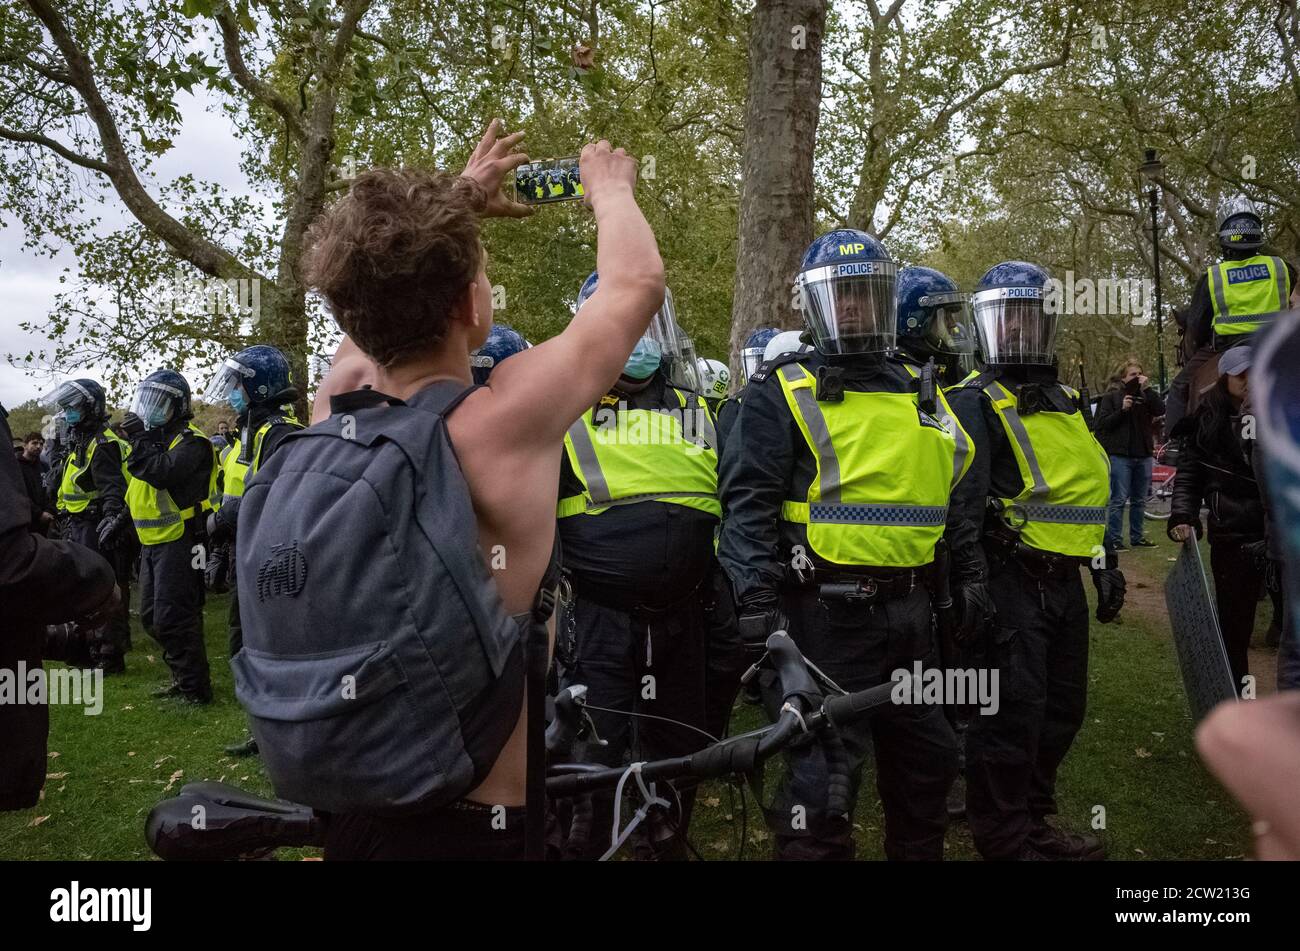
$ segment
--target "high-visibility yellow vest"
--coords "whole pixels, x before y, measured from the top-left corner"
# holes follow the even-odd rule
[[[973,445],[942,394],[937,394],[938,419],[921,411],[916,393],[845,391],[842,402],[818,402],[815,376],[799,363],[788,363],[778,368],[778,377],[788,406],[817,464],[805,499],[783,502],[781,520],[805,525],[809,546],[823,560],[840,565],[882,567],[916,567],[933,562],[935,546],[944,533],[951,490],[967,471],[973,458]]]
[[[982,387],[1004,427],[1023,481],[1023,488],[1015,497],[1001,499],[1003,521],[1018,532],[1022,543],[1043,551],[1078,557],[1095,557],[1102,547],[1109,496],[1110,458],[1087,427],[1082,414],[1042,411],[1021,416],[1017,410],[1017,392],[997,380],[991,380]],[[1077,392],[1062,385],[1067,394],[1077,400]]]
[[[98,487],[86,491],[78,484],[83,475],[90,470],[94,454],[101,439],[118,443],[123,475],[129,488],[131,480],[125,463],[130,452],[130,446],[107,427],[102,433],[91,438],[85,448],[84,458],[79,465],[76,453],[70,453],[67,457],[59,487],[56,506],[59,511],[75,514],[82,512],[102,494]]]
[[[128,487],[126,499],[140,542],[144,545],[157,545],[180,539],[184,533],[184,522],[201,512],[212,511],[220,502],[217,478],[219,463],[217,450],[198,427],[191,422],[188,426],[189,431],[205,441],[211,450],[212,458],[207,496],[198,503],[183,510],[178,510],[168,490],[156,488],[142,479],[133,478]],[[168,447],[168,451],[175,448],[182,439],[183,433],[179,431]]]
[[[678,399],[679,409],[627,409],[602,399],[602,404],[587,412],[570,427],[564,442],[568,459],[584,493],[559,500],[557,519],[581,514],[599,515],[612,506],[647,501],[660,501],[697,509],[721,519],[721,506],[717,497],[717,441],[713,418],[699,396],[668,388]]]
[[[236,436],[229,445],[229,451],[224,455],[222,463],[223,483],[222,501],[231,498],[242,496],[246,479],[260,470],[263,439],[273,426],[278,423],[287,423],[297,429],[302,428],[302,424],[291,414],[271,416],[262,424],[254,435],[253,449],[250,463],[243,463],[240,458],[242,447],[240,438]]]
[[[1257,255],[1246,259],[1222,262],[1208,268],[1207,276],[1211,297],[1213,330],[1219,336],[1233,336],[1253,333],[1269,323],[1287,307],[1291,289],[1289,272],[1281,258]]]

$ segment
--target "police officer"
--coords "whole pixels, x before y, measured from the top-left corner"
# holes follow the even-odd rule
[[[291,405],[299,395],[292,382],[289,362],[280,350],[268,345],[254,345],[223,361],[211,380],[202,398],[208,403],[227,402],[236,414],[238,431],[222,464],[224,478],[220,507],[207,517],[207,531],[212,545],[229,544],[233,556],[239,509],[246,481],[256,475],[264,463],[290,433],[303,428],[292,412]],[[243,638],[240,618],[238,585],[233,570],[231,576],[229,615],[229,655],[232,659],[242,648]],[[225,748],[228,754],[240,756],[257,754],[257,742],[251,738]]]
[[[1187,417],[1189,390],[1199,369],[1215,353],[1249,341],[1252,335],[1290,307],[1288,302],[1296,281],[1296,269],[1282,258],[1264,253],[1265,238],[1261,214],[1250,199],[1239,195],[1224,203],[1218,214],[1218,238],[1224,260],[1209,266],[1196,285],[1188,311],[1186,333],[1194,352],[1172,385],[1166,416],[1166,428],[1172,434],[1183,434],[1178,424]]]
[[[585,683],[590,705],[665,719],[633,719],[624,712],[591,711],[597,734],[607,745],[590,744],[576,752],[584,760],[619,766],[633,747],[638,760],[683,755],[705,744],[697,730],[704,727],[705,624],[703,602],[712,564],[715,529],[720,519],[713,419],[695,389],[695,358],[674,318],[671,294],[665,303],[629,357],[614,387],[571,426],[566,439],[557,512],[565,576],[571,589],[558,622],[556,652],[561,687]],[[681,857],[692,797],[686,796],[671,818],[657,812],[648,837],[655,857]],[[613,798],[608,793],[595,798],[592,829],[609,829]],[[608,845],[594,834],[578,857],[599,857]],[[579,292],[579,308],[595,291],[599,277],[592,273]]]
[[[1109,481],[1109,457],[1090,433],[1080,409],[1078,393],[1058,382],[1054,351],[1058,317],[1050,301],[1047,271],[1033,264],[1011,260],[994,266],[982,278],[971,300],[984,369],[947,393],[951,405],[975,445],[973,469],[954,493],[948,538],[952,549],[954,599],[961,608],[958,634],[975,666],[999,670],[999,708],[995,714],[973,716],[966,734],[967,815],[975,844],[985,859],[1092,859],[1105,857],[1099,838],[1065,832],[1046,820],[1055,811],[1055,779],[1085,715],[1089,622],[1079,566],[1091,564],[1098,589],[1098,620],[1113,621],[1124,601],[1124,580],[1114,554],[1103,549]]]
[[[192,421],[190,388],[184,377],[172,369],[160,369],[148,375],[138,386],[122,428],[132,448],[126,465],[132,478],[125,497],[142,547],[140,562],[141,620],[147,632],[162,645],[173,683],[154,694],[205,705],[213,699],[203,631],[204,569],[206,558],[205,514],[221,502],[217,486],[217,452],[206,436]]]
[[[125,500],[129,478],[126,463],[130,447],[109,428],[104,389],[96,382],[86,378],[63,383],[41,399],[44,407],[61,415],[62,429],[66,432],[68,449],[58,484],[56,502],[58,511],[65,517],[65,537],[103,555],[113,567],[123,601],[102,627],[88,634],[88,645],[93,664],[109,675],[125,671],[124,657],[129,641],[129,599],[130,563],[119,555],[124,534],[130,532],[130,519]]]
[[[486,385],[493,369],[507,358],[532,346],[521,334],[506,324],[494,323],[483,345],[469,355],[474,384]]]
[[[718,555],[735,588],[742,635],[748,644],[761,644],[773,631],[787,629],[802,653],[842,688],[852,691],[887,682],[898,669],[933,668],[938,660],[928,584],[952,489],[969,465],[965,433],[940,422],[950,415],[941,392],[919,394],[915,372],[886,357],[896,341],[896,267],[884,245],[864,231],[832,231],[811,243],[796,279],[814,350],[785,352],[754,372],[722,460],[721,493],[725,513]],[[955,741],[940,704],[915,704],[884,707],[865,724],[838,730],[853,809],[863,763],[873,741],[878,765],[877,785],[885,811],[885,852],[893,860],[942,858],[946,818],[945,797],[955,775]],[[791,750],[784,777],[768,812],[777,857],[788,859],[851,859],[855,853],[851,819],[828,813],[827,792],[832,773],[821,745]]]
[[[740,352],[738,384],[735,394],[724,400],[717,406],[716,413],[720,454],[725,446],[726,436],[735,420],[749,377],[762,366],[764,350],[768,342],[780,332],[777,328],[760,328],[751,332]]]
[[[919,369],[933,359],[941,385],[950,386],[961,381],[974,367],[974,341],[966,295],[961,293],[953,280],[935,268],[907,267],[899,271],[897,289],[898,357]]]
[[[711,411],[716,415],[721,403],[729,396],[731,378],[729,367],[720,361],[700,357],[697,362],[697,370],[702,394]]]

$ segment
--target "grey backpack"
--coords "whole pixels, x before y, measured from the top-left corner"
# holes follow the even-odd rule
[[[277,795],[325,811],[402,815],[436,808],[462,796],[483,780],[517,723],[524,693],[523,626],[507,614],[478,543],[477,526],[467,487],[447,436],[444,418],[471,390],[455,382],[438,382],[405,402],[366,389],[334,398],[330,419],[289,436],[247,484],[239,514],[237,560],[244,648],[231,659],[237,697],[247,713]]]

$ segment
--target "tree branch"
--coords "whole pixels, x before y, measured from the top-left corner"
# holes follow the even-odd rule
[[[100,160],[87,157],[71,150],[56,141],[45,136],[33,133],[25,133],[0,126],[0,138],[15,142],[38,144],[54,152],[73,164],[89,169],[106,174],[110,173],[110,165]]]
[[[305,140],[306,132],[298,116],[287,101],[273,87],[251,74],[245,62],[240,48],[238,23],[234,12],[228,4],[223,4],[218,10],[216,18],[221,33],[226,63],[235,81],[250,94],[252,98],[281,116],[292,136],[299,141]]]

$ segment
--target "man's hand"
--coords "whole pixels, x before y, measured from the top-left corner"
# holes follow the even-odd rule
[[[1186,542],[1195,538],[1195,530],[1191,524],[1179,524],[1169,527],[1167,533],[1171,539],[1180,542]]]
[[[127,439],[134,439],[145,431],[145,427],[143,422],[138,416],[133,413],[127,412],[124,416],[121,425],[121,430]]]
[[[1123,398],[1122,411],[1130,411],[1134,403],[1134,397],[1126,394]]]
[[[1125,602],[1126,592],[1126,579],[1118,568],[1092,569],[1092,578],[1097,591],[1097,605],[1095,615],[1097,620],[1102,623],[1110,623],[1117,618]]]
[[[492,118],[461,175],[480,184],[487,194],[487,204],[482,217],[499,217],[524,218],[532,214],[534,209],[509,197],[503,190],[503,186],[514,170],[529,161],[527,154],[510,151],[525,135],[522,131],[501,137],[503,126],[501,120]]]
[[[584,190],[584,204],[591,208],[606,195],[625,188],[629,193],[634,189],[639,163],[623,149],[612,149],[608,141],[603,139],[598,142],[585,146],[580,155],[579,168]]]
[[[959,586],[956,599],[960,619],[953,631],[953,640],[961,646],[968,646],[977,642],[991,627],[996,616],[996,609],[985,581],[973,581]]]
[[[1140,388],[1144,390],[1148,387],[1149,379],[1146,375],[1139,375],[1138,378]]]
[[[104,625],[120,608],[122,603],[120,588],[114,583],[110,596],[99,606],[83,617],[78,619],[76,623],[84,628],[92,630]]]
[[[130,517],[127,509],[122,509],[113,514],[105,516],[97,525],[96,531],[98,544],[101,550],[110,550],[118,546],[122,529],[129,521]]]

